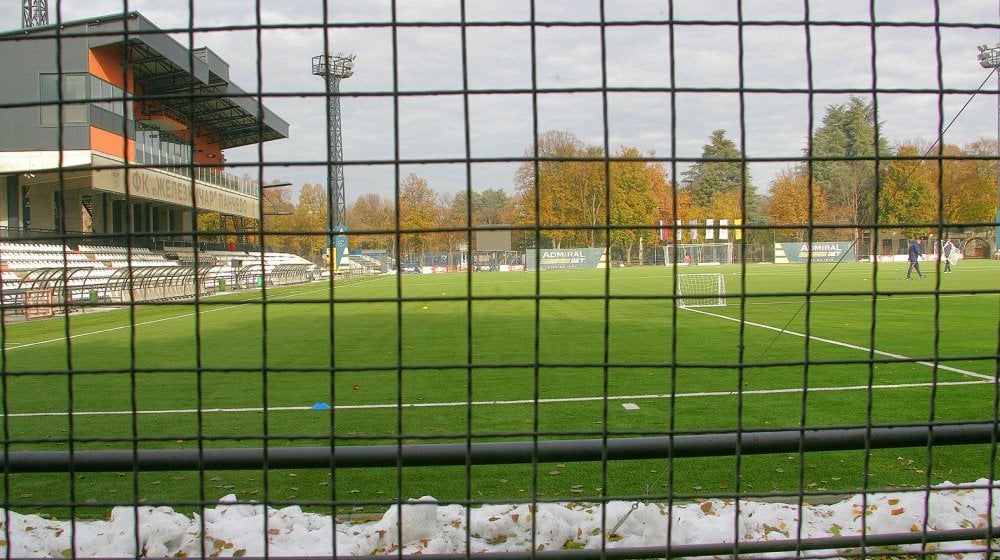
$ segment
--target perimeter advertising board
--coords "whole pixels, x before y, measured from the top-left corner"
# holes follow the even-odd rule
[[[526,251],[527,261],[527,270],[558,270],[607,268],[607,256],[604,248],[572,248],[570,249],[542,249],[538,251],[530,250]],[[536,265],[536,256],[539,260]]]
[[[811,243],[775,243],[775,263],[781,264],[792,263],[804,263],[810,260],[819,263],[834,263],[842,261],[852,261],[856,259],[855,244],[850,242],[815,242]]]

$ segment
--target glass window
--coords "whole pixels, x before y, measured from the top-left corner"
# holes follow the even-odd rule
[[[113,111],[113,99],[115,94],[114,92],[115,88],[108,82],[101,81],[102,85],[102,95],[103,100],[100,104],[101,108],[109,111]]]
[[[73,103],[75,104],[68,104],[64,105],[64,118],[66,123],[87,123],[87,104]]]
[[[87,82],[87,75],[83,74],[64,75],[62,81],[62,96],[59,95],[58,74],[44,74],[39,76],[39,97],[42,104],[40,108],[40,118],[41,124],[50,126],[58,124],[59,103],[63,101],[63,117],[65,123],[87,123],[87,103],[65,103],[69,101],[86,101],[88,89]]]
[[[85,75],[66,75],[64,78],[64,99],[68,101],[85,100],[87,95],[87,83]],[[87,103],[73,103],[64,106],[64,115],[66,123],[87,123]]]
[[[81,100],[86,99],[86,75],[64,75],[65,84],[64,91],[64,96],[66,100]]]
[[[58,107],[55,103],[59,100],[57,75],[53,74],[44,74],[39,76],[39,98],[41,103],[40,110],[41,115],[40,120],[41,125],[52,126],[58,124]]]

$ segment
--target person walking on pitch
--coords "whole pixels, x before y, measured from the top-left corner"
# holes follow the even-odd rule
[[[911,274],[914,269],[922,280],[926,276],[921,273],[918,260],[923,256],[916,239],[912,239],[909,245],[908,256],[909,266],[907,271],[906,280],[911,280]]]

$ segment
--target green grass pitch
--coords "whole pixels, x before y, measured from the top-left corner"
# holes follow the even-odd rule
[[[905,263],[879,264],[877,280],[871,264],[694,267],[678,273],[722,273],[728,294],[728,306],[674,311],[672,270],[663,266],[586,271],[385,276],[338,284],[333,292],[323,283],[268,289],[264,306],[259,292],[229,294],[188,302],[143,306],[7,325],[4,329],[3,406],[8,450],[79,449],[192,448],[201,436],[206,447],[260,446],[265,434],[271,446],[328,445],[332,432],[337,445],[464,441],[469,434],[474,442],[564,437],[617,437],[736,429],[885,425],[993,418],[1000,296],[1000,262],[965,261],[951,275],[938,275],[930,262],[926,280],[904,281]],[[860,488],[974,480],[991,474],[989,445],[945,447],[821,453],[644,461],[432,468],[188,472],[6,474],[6,502],[17,511],[56,511],[66,502],[93,503],[95,515],[115,503],[191,504],[233,493],[245,499],[317,504],[335,499],[350,508],[427,495],[446,500],[505,501],[531,499],[575,500],[600,497],[783,492],[853,492]],[[332,411],[309,410],[318,401],[335,405]],[[939,362],[939,369],[914,360]]]

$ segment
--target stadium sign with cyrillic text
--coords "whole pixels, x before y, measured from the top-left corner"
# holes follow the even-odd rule
[[[150,169],[140,168],[128,169],[128,191],[130,196],[143,199],[164,202],[189,208],[193,206],[190,179],[184,179]],[[194,191],[198,209],[258,219],[259,215],[258,201],[254,197],[196,180]],[[92,184],[95,190],[124,194],[126,189],[124,168],[94,168]]]

